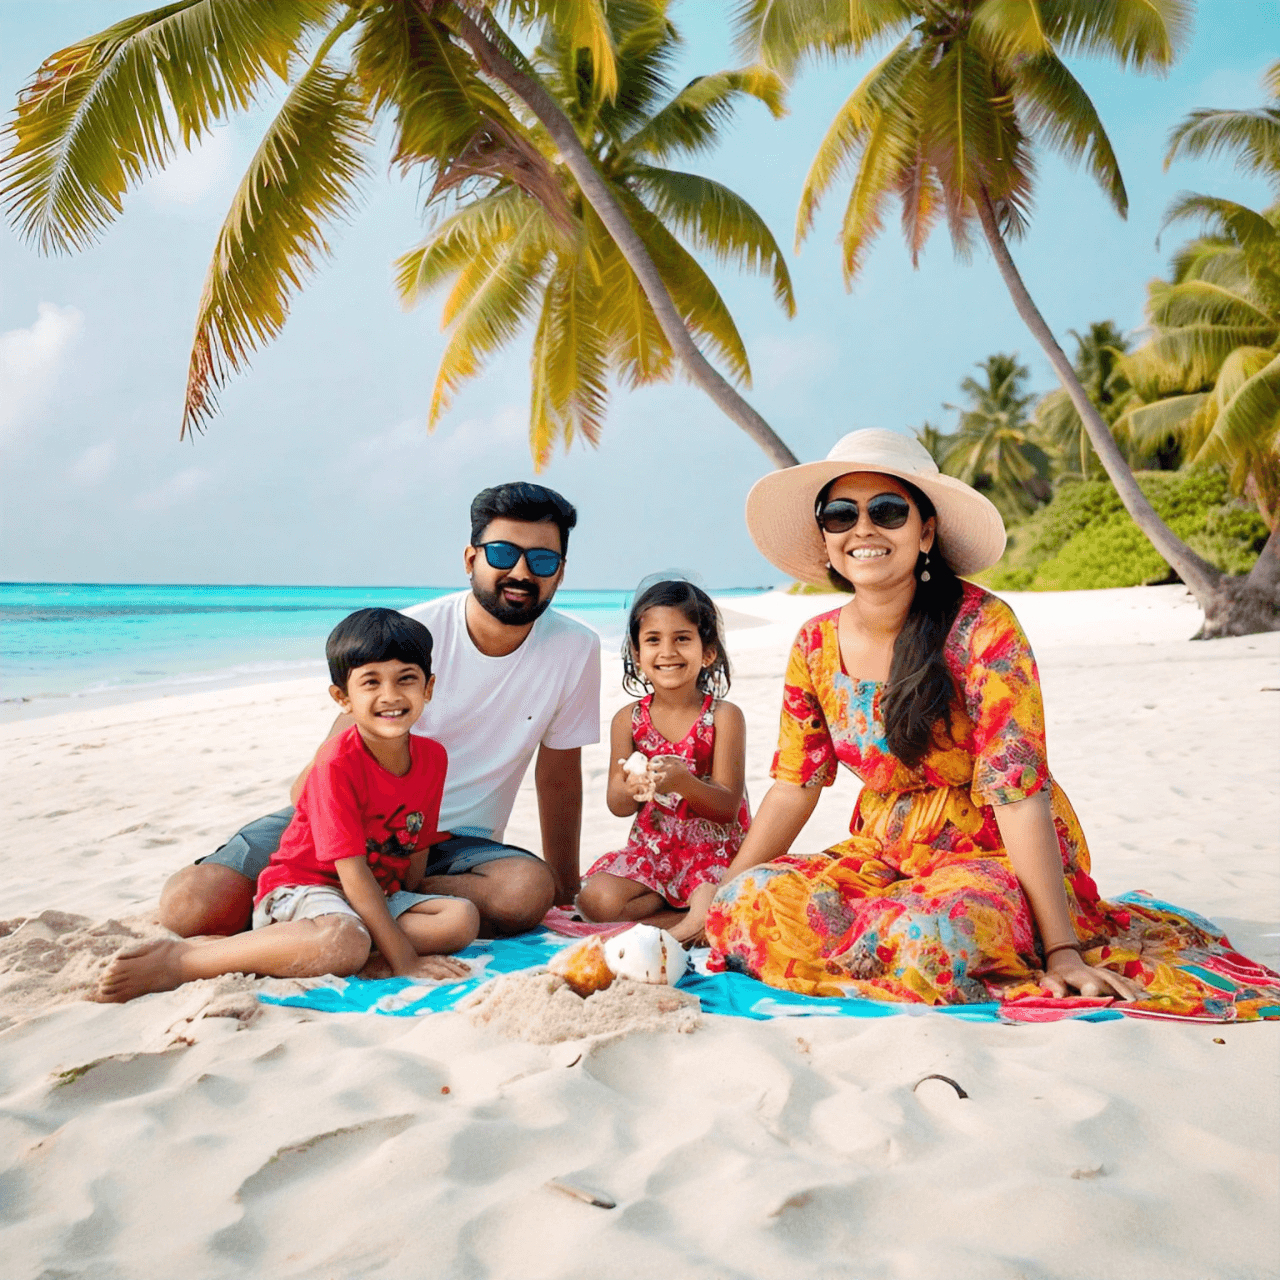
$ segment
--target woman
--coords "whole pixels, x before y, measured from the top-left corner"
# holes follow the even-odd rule
[[[813,619],[799,632],[788,666],[774,782],[719,891],[692,902],[686,937],[703,925],[717,963],[798,992],[942,1003],[968,1003],[1040,994],[1118,997],[1149,1009],[1192,1016],[1257,1017],[1280,996],[1276,975],[1233,954],[1212,927],[1151,900],[1114,905],[1099,900],[1078,818],[1047,769],[1042,702],[1033,656],[1012,611],[1002,601],[955,575],[985,569],[1002,555],[1006,534],[995,506],[969,486],[942,474],[919,443],[893,432],[869,429],[844,436],[824,461],[769,474],[753,488],[747,503],[748,526],[760,550],[778,567],[807,583],[833,582],[854,594],[842,608]],[[824,853],[801,857],[788,852],[842,762],[864,781],[847,840]],[[1191,960],[1212,982],[1186,970]]]

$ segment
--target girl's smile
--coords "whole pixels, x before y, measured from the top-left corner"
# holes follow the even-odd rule
[[[682,692],[686,686],[694,688],[703,669],[715,659],[714,649],[704,647],[696,626],[687,619],[682,610],[669,606],[655,606],[646,610],[640,622],[636,658],[639,668],[654,689],[670,693]]]

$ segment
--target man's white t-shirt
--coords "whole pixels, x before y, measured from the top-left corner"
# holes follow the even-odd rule
[[[441,741],[448,753],[448,768],[439,822],[439,829],[467,835],[487,834],[500,841],[526,770],[539,744],[562,751],[600,741],[600,651],[598,635],[582,623],[550,609],[540,616],[519,648],[504,657],[490,657],[478,651],[467,630],[465,609],[470,592],[461,592],[402,610],[428,627],[433,637],[434,694],[412,731]]]

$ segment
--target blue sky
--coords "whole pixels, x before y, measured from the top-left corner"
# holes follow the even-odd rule
[[[335,256],[297,301],[284,335],[225,390],[220,415],[194,444],[177,441],[192,324],[208,258],[234,188],[267,119],[258,114],[239,118],[127,198],[124,215],[91,251],[44,259],[6,228],[0,230],[0,571],[2,580],[459,585],[469,497],[484,485],[533,475],[527,444],[527,342],[518,345],[461,395],[434,435],[424,425],[442,340],[437,298],[406,314],[391,290],[391,259],[422,237],[415,187],[379,171],[368,185],[360,217],[334,234]],[[1049,368],[1017,316],[982,245],[967,264],[955,261],[945,232],[935,233],[916,272],[891,219],[852,295],[842,286],[835,235],[844,193],[837,189],[798,256],[791,251],[796,203],[805,172],[828,122],[869,61],[809,72],[794,86],[784,121],[749,103],[718,153],[689,165],[730,184],[756,205],[788,252],[800,313],[789,322],[772,301],[767,281],[713,269],[742,331],[755,373],[749,398],[802,459],[821,457],[842,433],[866,425],[909,430],[927,418],[946,427],[959,380],[992,351],[1016,351],[1030,367],[1036,390],[1053,386]],[[1120,221],[1088,177],[1042,155],[1032,231],[1013,251],[1031,291],[1060,338],[1098,318],[1140,327],[1147,280],[1162,271],[1179,232],[1154,245],[1162,211],[1179,190],[1214,191],[1261,207],[1267,191],[1219,162],[1160,167],[1168,129],[1193,107],[1261,104],[1260,74],[1280,46],[1275,0],[1201,0],[1191,47],[1166,79],[1122,73],[1102,63],[1071,64],[1098,107],[1119,158],[1131,198],[1128,221]],[[780,577],[753,548],[741,520],[744,495],[768,464],[753,444],[689,384],[616,393],[601,446],[558,455],[540,478],[577,503],[580,514],[566,585],[621,588],[660,568],[694,570],[713,587],[773,583]],[[0,0],[0,95],[6,110],[44,55],[139,10],[119,0]],[[726,1],[682,0],[671,11],[686,38],[680,79],[731,65]]]

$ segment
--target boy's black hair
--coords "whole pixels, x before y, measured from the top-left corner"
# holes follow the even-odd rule
[[[576,526],[577,516],[576,509],[563,496],[551,489],[534,483],[516,481],[484,489],[473,500],[470,510],[471,531],[470,540],[472,546],[479,545],[485,530],[494,519],[504,518],[533,523],[548,522],[556,524],[560,534],[562,556],[566,555],[570,530]]]
[[[351,671],[368,664],[392,660],[419,666],[427,680],[431,679],[433,641],[430,631],[422,623],[395,610],[378,607],[358,610],[345,618],[330,633],[326,645],[326,652],[332,684],[346,692]]]
[[[636,661],[641,623],[644,613],[655,606],[677,608],[697,630],[704,649],[714,647],[717,657],[699,673],[697,685],[700,692],[722,698],[728,693],[731,681],[730,665],[721,632],[720,616],[714,603],[702,589],[683,579],[658,581],[639,593],[632,605],[622,651],[624,691],[633,696],[640,696],[651,689]]]

